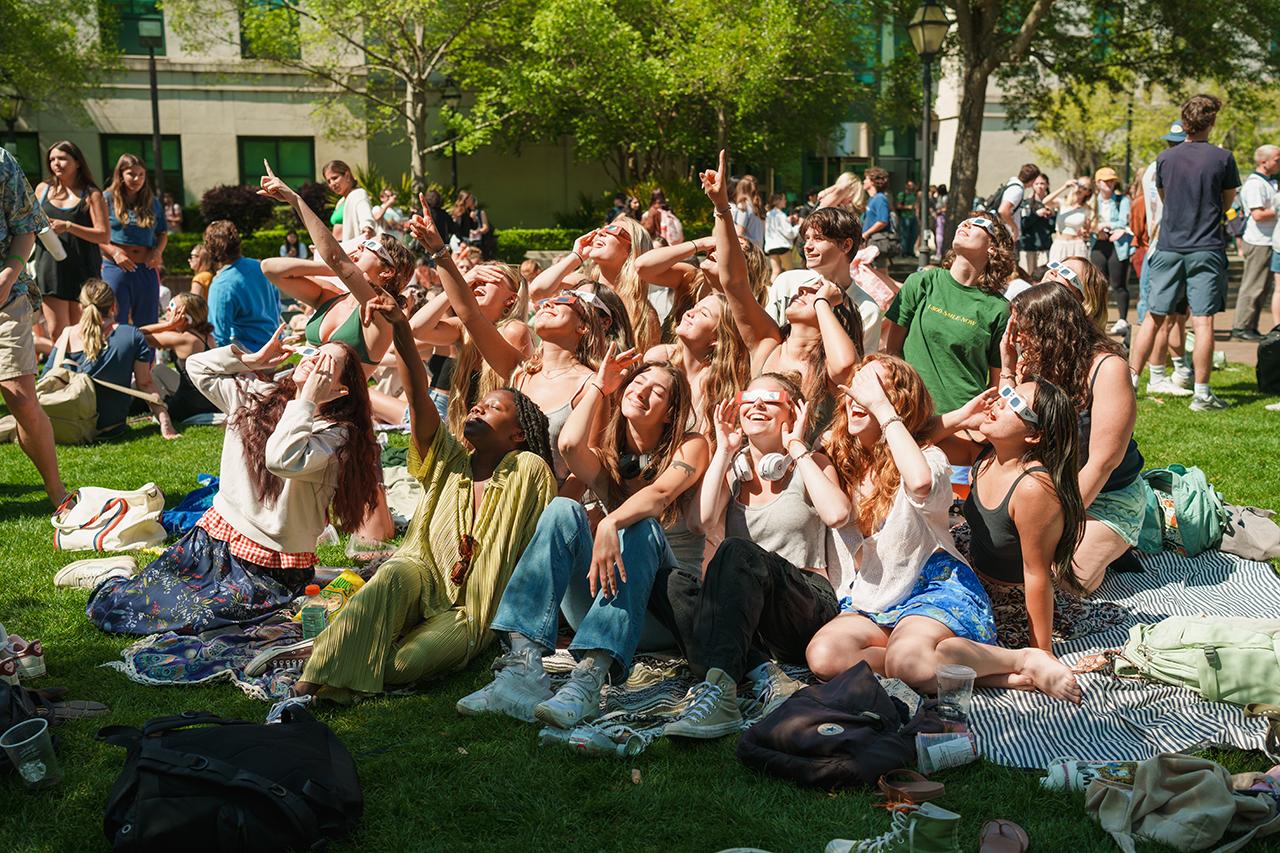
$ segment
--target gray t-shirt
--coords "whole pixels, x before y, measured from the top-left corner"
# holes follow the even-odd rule
[[[766,550],[777,554],[798,568],[826,569],[826,527],[818,516],[805,488],[803,479],[793,464],[783,491],[767,505],[756,507],[745,506],[737,498],[739,483],[734,483],[732,496],[726,511],[725,538],[745,538]]]

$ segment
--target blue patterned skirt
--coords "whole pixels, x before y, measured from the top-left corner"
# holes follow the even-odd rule
[[[210,536],[205,529],[196,526],[133,578],[109,578],[94,588],[85,611],[93,623],[106,632],[142,635],[170,632],[193,635],[213,629],[261,622],[288,605],[314,578],[314,568],[269,569],[232,555],[228,543]]]
[[[990,645],[995,644],[996,636],[994,617],[989,599],[978,577],[969,566],[945,551],[939,551],[930,556],[923,568],[912,591],[905,600],[887,612],[875,613],[859,610],[848,596],[841,600],[841,612],[859,612],[881,627],[892,628],[906,616],[925,616],[941,623],[959,637]]]

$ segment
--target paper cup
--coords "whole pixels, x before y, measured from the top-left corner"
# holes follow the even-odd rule
[[[55,754],[47,720],[41,719],[32,719],[19,724],[7,730],[0,738],[0,746],[4,749],[19,775],[26,783],[30,790],[37,790],[55,785],[62,780],[63,776]]]

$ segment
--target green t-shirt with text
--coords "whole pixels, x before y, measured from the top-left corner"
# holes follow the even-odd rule
[[[1008,303],[1002,296],[989,294],[976,287],[962,286],[945,268],[914,273],[909,276],[886,313],[887,319],[907,329],[902,355],[920,374],[933,399],[937,412],[941,414],[958,409],[990,385],[990,368],[1000,366],[1000,342],[1010,315]]]

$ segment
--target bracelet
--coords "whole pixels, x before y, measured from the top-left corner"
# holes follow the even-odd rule
[[[25,265],[26,261],[22,257],[15,254],[8,257],[3,265],[7,267],[9,262],[15,259],[19,261],[20,266]]]
[[[827,298],[823,297],[819,297],[814,300],[814,305],[820,302],[825,302],[833,309],[832,303]]]
[[[438,251],[431,253],[428,257],[432,260],[440,260],[449,254],[449,247],[446,243]]]
[[[880,421],[880,424],[882,431],[890,424],[894,422],[903,423],[903,417],[895,412],[895,414],[890,417]]]
[[[1007,378],[1011,380],[1016,380],[1016,374],[1009,372],[1002,372],[999,374],[1000,378]]]
[[[714,216],[722,218],[727,218],[731,216],[732,212],[730,208],[726,208],[722,210],[717,207],[714,211]]]
[[[575,250],[571,250],[570,254],[578,258],[580,266],[585,263],[585,259]]]

